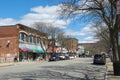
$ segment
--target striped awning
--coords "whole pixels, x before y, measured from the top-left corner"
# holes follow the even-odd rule
[[[43,52],[42,48],[41,47],[41,46],[29,44],[20,43],[19,46],[21,52],[30,52],[42,54]]]
[[[27,48],[19,48],[19,51],[22,52],[30,52],[32,51]]]

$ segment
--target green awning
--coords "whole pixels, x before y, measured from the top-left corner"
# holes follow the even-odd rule
[[[23,44],[19,44],[19,48],[22,49],[28,49],[30,53],[31,52],[42,54],[44,52],[41,47],[40,45],[29,44],[25,44],[21,43]]]
[[[82,52],[78,52],[77,54],[81,55],[85,53]]]

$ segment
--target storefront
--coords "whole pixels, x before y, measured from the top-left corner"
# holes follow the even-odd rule
[[[31,44],[20,43],[19,46],[20,51],[19,49],[20,53],[19,54],[19,59],[20,61],[27,60],[36,60],[38,57],[43,55],[43,53],[42,55],[43,51],[41,47],[37,45]]]

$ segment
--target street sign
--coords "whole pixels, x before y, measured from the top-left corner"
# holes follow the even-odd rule
[[[120,32],[118,32],[118,44],[120,47]]]
[[[120,0],[118,0],[117,3],[117,14],[120,14]]]

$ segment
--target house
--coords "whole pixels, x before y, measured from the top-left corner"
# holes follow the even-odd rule
[[[19,61],[26,60],[34,60],[39,56],[43,55],[43,51],[44,52],[42,48],[47,48],[48,41],[47,43],[48,36],[44,33],[40,32],[37,30],[21,24],[15,24],[17,25],[1,26],[0,27],[0,62],[13,62],[15,57],[17,57]],[[42,47],[41,45],[42,43]]]

